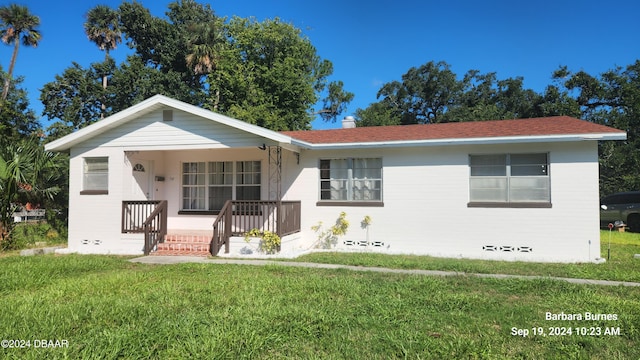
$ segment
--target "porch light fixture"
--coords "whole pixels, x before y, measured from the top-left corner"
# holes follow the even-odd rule
[[[265,149],[266,151],[266,144],[264,143],[260,146],[258,146],[259,149],[264,151]]]

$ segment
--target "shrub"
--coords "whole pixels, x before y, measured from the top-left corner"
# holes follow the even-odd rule
[[[326,249],[330,249],[337,244],[339,236],[345,235],[349,227],[349,223],[346,219],[346,212],[341,212],[334,225],[327,229],[323,229],[323,224],[324,223],[320,222],[316,225],[311,227],[312,230],[317,233],[318,239],[315,245],[316,248]]]
[[[245,241],[249,242],[251,237],[260,237],[259,251],[260,251],[266,254],[274,254],[279,251],[281,243],[281,238],[277,234],[267,230],[263,231],[255,228],[245,233]]]
[[[16,224],[15,228],[12,232],[10,237],[4,240],[0,245],[0,250],[17,250],[29,247],[34,246],[39,242],[54,243],[62,243],[67,239],[61,236],[60,233],[49,224],[45,222],[25,223]]]

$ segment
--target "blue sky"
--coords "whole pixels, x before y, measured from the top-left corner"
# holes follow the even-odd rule
[[[433,61],[446,61],[460,77],[471,68],[483,73],[496,72],[499,79],[522,76],[526,87],[542,92],[551,82],[551,73],[561,65],[567,65],[571,71],[583,70],[595,76],[617,66],[626,66],[640,59],[640,20],[640,2],[633,0],[540,0],[536,1],[470,0],[433,1],[429,0],[385,1],[376,0],[364,1],[334,0],[314,1],[292,0],[246,0],[204,1],[210,4],[218,16],[254,17],[260,20],[277,17],[294,24],[308,36],[322,58],[332,61],[334,65],[332,80],[343,80],[346,89],[356,94],[345,116],[376,101],[376,94],[383,83],[399,79],[409,68]],[[42,41],[38,49],[21,48],[14,74],[25,76],[23,86],[28,90],[32,108],[41,116],[42,105],[38,99],[42,85],[51,81],[74,61],[84,66],[103,59],[103,53],[85,37],[83,25],[87,11],[99,3],[117,7],[122,1],[110,0],[17,0],[41,18]],[[169,0],[140,0],[155,16],[164,16]],[[0,45],[0,63],[7,70],[12,50],[10,46]],[[123,44],[111,54],[120,61],[130,50]],[[313,128],[340,127],[339,123],[325,123],[315,120]],[[12,1],[1,1],[0,5],[7,5]],[[42,118],[43,124],[48,125],[46,118]]]

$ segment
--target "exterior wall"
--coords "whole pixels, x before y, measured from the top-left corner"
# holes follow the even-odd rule
[[[300,155],[301,169],[285,197],[302,200],[302,220],[303,242],[301,248],[311,247],[318,236],[310,229],[320,221],[330,226],[335,222],[341,211],[346,212],[350,226],[346,235],[340,238],[337,248],[341,250],[358,250],[468,258],[535,261],[559,261],[568,262],[591,261],[600,256],[598,217],[598,162],[596,141],[587,142],[428,147],[418,148],[391,148],[352,150],[348,152],[328,151],[305,151]],[[552,208],[467,208],[469,200],[469,154],[514,153],[520,152],[549,152]],[[320,158],[338,158],[347,157],[383,157],[383,207],[317,206],[319,181],[318,164]],[[359,225],[367,214],[372,220],[368,235],[369,242],[379,241],[383,246],[344,246],[345,239],[357,242],[367,239],[367,231]],[[482,250],[485,245],[514,247],[514,252]],[[518,247],[530,247],[532,252],[518,252]]]
[[[121,183],[123,176],[125,159],[124,152],[117,148],[73,148],[70,155],[69,220],[69,234],[68,245],[70,250],[82,253],[121,254],[141,254],[143,246],[141,234],[131,234],[123,237],[121,233],[121,211],[124,188]],[[108,156],[108,194],[102,195],[81,195],[82,185],[83,157]]]

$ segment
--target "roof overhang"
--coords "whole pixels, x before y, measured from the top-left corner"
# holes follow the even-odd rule
[[[528,143],[563,142],[590,141],[621,140],[626,140],[628,134],[620,132],[612,133],[575,134],[555,135],[517,136],[497,137],[458,138],[419,140],[385,141],[368,142],[324,143],[311,143],[293,138],[291,144],[310,150],[356,149],[367,148],[386,148],[409,147],[439,146],[458,145],[488,145],[495,144]]]

